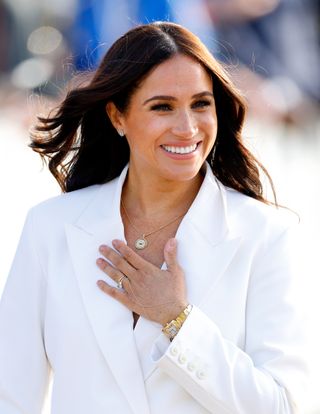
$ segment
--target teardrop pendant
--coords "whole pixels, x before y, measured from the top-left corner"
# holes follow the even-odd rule
[[[137,239],[135,242],[135,248],[139,250],[142,250],[147,247],[148,243],[148,242],[144,235],[142,235],[142,237]]]

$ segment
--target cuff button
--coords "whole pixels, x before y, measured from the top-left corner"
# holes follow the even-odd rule
[[[196,374],[199,379],[202,380],[206,378],[206,376],[207,376],[205,371],[203,370],[198,370]]]
[[[170,349],[170,351],[171,355],[176,356],[179,354],[179,348],[176,346],[172,346]]]
[[[185,355],[184,354],[180,354],[179,358],[178,359],[179,363],[182,364],[186,363],[187,359]]]
[[[194,371],[196,367],[194,363],[190,362],[189,364],[188,362],[187,369],[191,372],[193,372]]]

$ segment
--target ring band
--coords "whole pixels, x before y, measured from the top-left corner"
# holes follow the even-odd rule
[[[117,288],[119,289],[123,289],[123,285],[122,281],[126,278],[128,277],[124,275],[122,275],[118,281],[117,284]]]

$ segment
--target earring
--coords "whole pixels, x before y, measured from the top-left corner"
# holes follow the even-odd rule
[[[117,130],[117,131],[120,137],[123,137],[125,135],[123,130],[121,129]]]

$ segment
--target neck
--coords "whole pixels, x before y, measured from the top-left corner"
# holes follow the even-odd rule
[[[135,173],[134,168],[129,168],[128,176],[123,187],[122,196],[122,201],[132,216],[140,217],[142,216],[157,220],[165,215],[172,216],[172,212],[179,214],[185,213],[192,203],[198,192],[204,177],[200,171],[197,176],[190,180],[180,182],[161,179],[154,180],[150,177]]]

